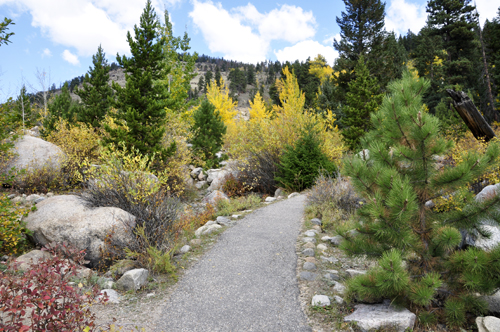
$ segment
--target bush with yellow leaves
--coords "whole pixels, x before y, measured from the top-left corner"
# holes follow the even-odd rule
[[[26,216],[32,208],[30,207],[18,207],[13,204],[6,194],[2,193],[0,196],[0,254],[4,254],[11,255],[20,253],[29,244],[25,234],[30,234],[30,231],[25,227],[25,223],[22,221],[22,217]]]
[[[496,167],[489,170],[479,178],[475,179],[465,186],[453,193],[444,193],[444,195],[434,200],[435,205],[434,209],[440,211],[461,210],[464,206],[468,196],[479,193],[485,186],[500,183],[500,168]],[[455,146],[451,151],[450,155],[446,156],[444,162],[455,166],[461,164],[469,151],[476,151],[481,153],[485,152],[490,142],[498,140],[498,138],[494,138],[492,141],[486,143],[484,139],[476,139],[469,130],[463,134],[452,133],[448,138],[455,141]],[[500,127],[496,127],[494,130],[497,136],[500,137]]]
[[[265,183],[271,181],[276,170],[273,166],[278,161],[282,153],[287,146],[293,146],[306,128],[312,124],[319,136],[321,151],[332,161],[338,165],[343,154],[346,150],[343,144],[335,123],[335,116],[331,111],[327,111],[325,116],[318,116],[315,112],[304,110],[305,96],[300,90],[295,75],[289,71],[288,67],[283,68],[283,78],[276,81],[282,106],[274,105],[272,111],[267,111],[259,94],[250,105],[250,121],[238,120],[236,131],[228,131],[225,138],[225,148],[231,158],[242,161],[243,175],[247,174],[247,182],[253,178],[253,184],[247,183],[255,188],[260,187],[263,191],[271,193],[274,188],[274,184],[270,185]],[[265,174],[260,174],[258,168],[263,169]]]

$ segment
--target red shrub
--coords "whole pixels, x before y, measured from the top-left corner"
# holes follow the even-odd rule
[[[83,264],[84,251],[79,251],[64,245],[48,245],[48,250],[53,254],[52,258],[31,266],[31,269],[23,274],[16,270],[17,264],[10,264],[9,269],[0,273],[0,331],[82,331],[87,327],[86,331],[95,331],[94,316],[89,309],[99,291],[96,287],[84,293],[82,289],[69,285],[69,278],[76,275],[78,264]]]

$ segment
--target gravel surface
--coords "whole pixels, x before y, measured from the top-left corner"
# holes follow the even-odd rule
[[[298,300],[299,290],[296,277],[297,257],[295,251],[296,241],[300,228],[306,196],[300,195],[293,198],[275,203],[267,207],[258,210],[242,219],[223,233],[213,248],[201,258],[199,262],[189,269],[166,302],[156,326],[156,331],[311,331]]]

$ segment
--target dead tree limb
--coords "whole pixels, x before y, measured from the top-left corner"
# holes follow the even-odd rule
[[[466,124],[476,139],[484,138],[486,142],[497,136],[484,118],[477,109],[472,101],[465,92],[461,91],[457,92],[448,88],[446,91],[453,100],[453,104],[455,109],[459,114],[462,119]]]

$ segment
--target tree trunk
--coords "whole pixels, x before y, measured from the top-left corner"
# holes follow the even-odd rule
[[[496,136],[492,129],[483,117],[479,112],[472,101],[465,92],[461,91],[460,92],[456,92],[450,89],[446,89],[447,92],[453,100],[454,107],[473,134],[476,139],[483,138],[487,142]]]

